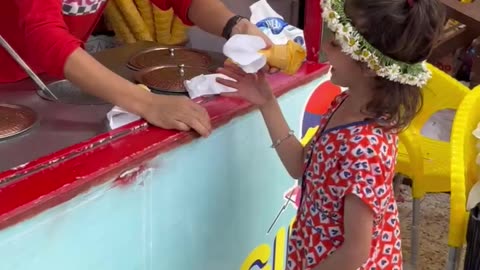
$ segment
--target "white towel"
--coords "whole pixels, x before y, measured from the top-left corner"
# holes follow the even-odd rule
[[[206,75],[200,75],[195,77],[190,80],[186,80],[184,83],[185,87],[187,90],[191,99],[194,99],[203,96],[215,95],[227,92],[235,92],[236,90],[216,82],[216,78],[222,78],[234,81],[233,79],[225,75],[221,74],[210,74]]]
[[[223,54],[229,58],[245,71],[247,73],[255,73],[266,65],[267,61],[266,57],[258,52],[261,50],[266,48],[266,43],[261,37],[250,35],[238,34],[231,37],[225,44],[223,48]]]
[[[133,122],[138,120],[142,117],[140,117],[134,114],[128,112],[117,106],[116,105],[113,109],[108,112],[106,116],[107,116],[108,122],[111,129],[115,129]]]
[[[115,106],[108,112],[106,116],[110,127],[111,129],[115,129],[119,127],[123,126],[138,120],[141,118],[140,116],[133,114],[117,106]],[[150,89],[146,86],[139,83],[139,88],[145,91],[149,91],[150,93]]]

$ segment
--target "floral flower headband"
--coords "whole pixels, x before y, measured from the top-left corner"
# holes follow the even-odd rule
[[[355,60],[364,62],[379,76],[398,83],[421,87],[425,85],[432,76],[426,65],[426,61],[414,64],[410,64],[392,59],[375,48],[352,26],[351,21],[346,15],[344,10],[345,0],[321,0],[321,6],[323,10],[322,16],[328,27],[331,31],[335,33],[335,39],[341,46],[342,51],[347,54]]]

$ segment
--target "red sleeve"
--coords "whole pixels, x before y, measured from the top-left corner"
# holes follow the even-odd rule
[[[82,45],[81,41],[70,34],[68,28],[63,19],[62,10],[62,1],[56,0],[15,0],[17,5],[19,14],[18,17],[21,18],[20,25],[25,46],[22,50],[27,62],[55,77],[64,77],[64,66],[67,59],[71,53]]]
[[[189,26],[191,26],[195,24],[189,20],[188,15],[189,9],[191,5],[192,0],[151,0],[151,2],[159,8],[163,10],[167,10],[171,8],[173,8],[176,15],[181,19],[183,23]]]

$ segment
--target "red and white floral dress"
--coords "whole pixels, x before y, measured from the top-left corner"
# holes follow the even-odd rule
[[[371,208],[374,214],[374,225],[372,231],[371,249],[369,259],[358,269],[365,270],[378,270],[383,269],[402,270],[402,261],[400,231],[397,207],[394,196],[392,183],[394,175],[394,167],[397,151],[397,136],[381,128],[372,121],[361,121],[325,130],[329,119],[333,113],[347,97],[348,93],[344,92],[336,98],[326,115],[322,119],[317,133],[312,140],[305,162],[305,171],[302,181],[302,195],[301,202],[288,244],[287,251],[287,270],[311,270],[342,246],[344,231],[344,198],[348,195],[355,195]]]

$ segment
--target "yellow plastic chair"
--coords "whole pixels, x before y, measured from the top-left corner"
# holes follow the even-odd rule
[[[448,270],[458,269],[460,261],[462,248],[465,244],[466,232],[468,221],[468,213],[466,209],[466,205],[469,192],[478,179],[478,168],[476,162],[477,149],[476,146],[478,139],[473,136],[472,133],[480,122],[480,85],[466,95],[459,107],[456,114],[452,129],[451,144],[451,186],[450,209],[450,217],[448,241],[449,249],[449,254],[447,266]]]
[[[427,193],[449,192],[451,190],[450,183],[450,143],[436,140],[425,137],[421,133],[422,128],[433,115],[440,111],[448,109],[456,110],[465,96],[470,91],[467,87],[440,70],[429,64],[428,67],[432,74],[432,78],[426,86],[422,89],[423,97],[423,106],[419,113],[411,123],[409,127],[399,134],[400,140],[396,168],[396,172],[406,176],[412,180],[413,216],[411,234],[411,263],[413,268],[417,267],[419,244],[420,201]]]

